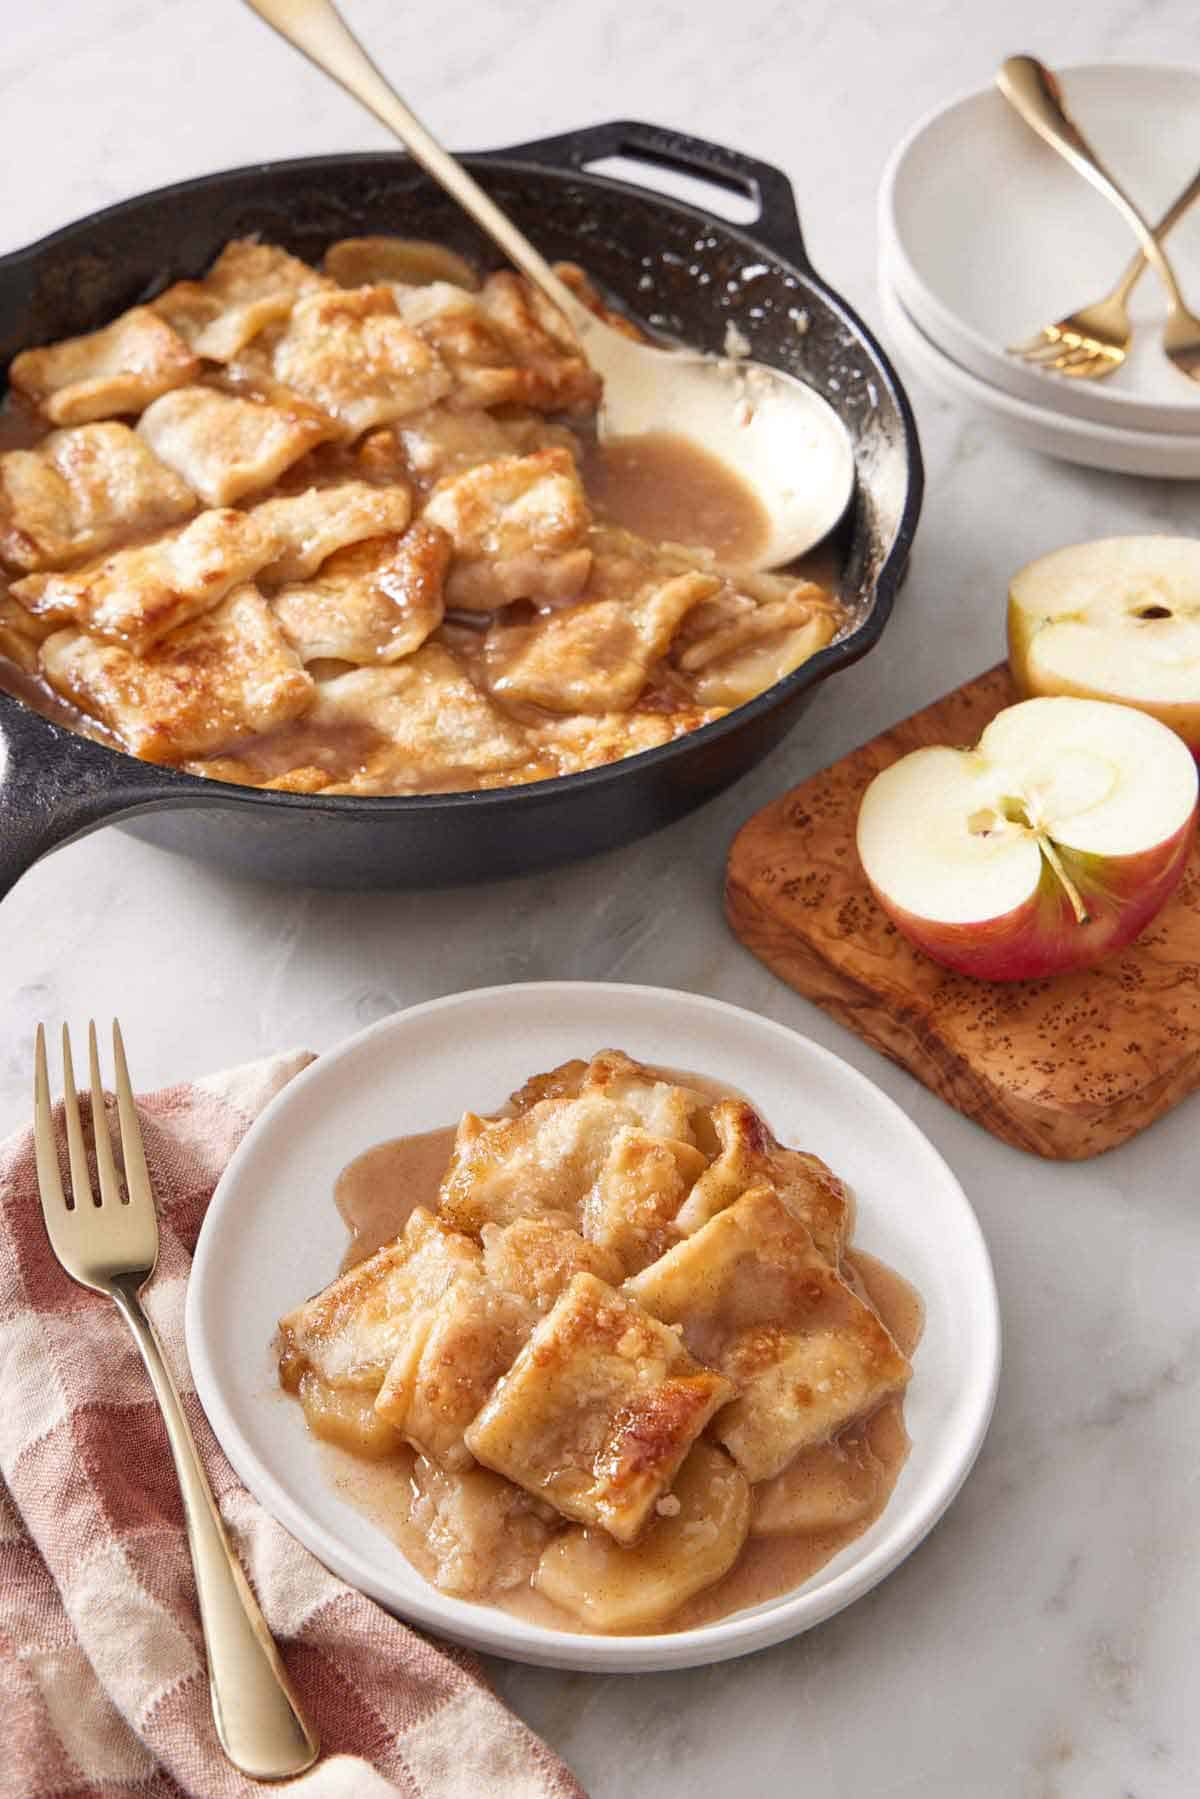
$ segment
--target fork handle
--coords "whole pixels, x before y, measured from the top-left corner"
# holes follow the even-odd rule
[[[528,239],[479,186],[461,164],[443,148],[390,85],[340,15],[332,0],[245,0],[249,7],[324,73],[332,78],[395,134],[424,169],[498,246],[504,255],[564,313],[581,340],[597,330],[597,319],[563,283]]]
[[[1155,266],[1175,308],[1186,311],[1178,283],[1145,218],[1105,168],[1063,107],[1053,75],[1036,59],[1025,55],[1007,58],[995,77],[1001,92],[1025,122],[1119,210],[1142,242],[1143,254]]]
[[[181,1491],[206,1651],[213,1718],[223,1751],[232,1763],[250,1777],[269,1780],[300,1773],[316,1760],[320,1742],[306,1719],[257,1602],[229,1542],[173,1380],[135,1286],[118,1278],[111,1293],[137,1344],[161,1410]]]
[[[1196,174],[1174,201],[1153,228],[1153,235],[1160,243],[1190,209],[1200,195],[1200,170]],[[1148,266],[1148,259],[1143,248],[1134,254],[1122,275],[1114,291],[1114,296],[1122,302],[1126,300]]]

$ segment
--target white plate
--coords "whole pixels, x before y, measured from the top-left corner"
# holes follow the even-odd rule
[[[1165,297],[1154,271],[1145,273],[1130,303],[1136,331],[1125,365],[1103,381],[1083,382],[1048,376],[1005,354],[1006,346],[1026,340],[1046,324],[1108,293],[1136,249],[1136,241],[1118,213],[1024,124],[994,86],[953,102],[919,123],[891,157],[880,192],[880,242],[897,293],[916,325],[960,366],[1016,397],[1073,416],[1137,431],[1200,434],[1200,390],[1171,367],[1160,350]],[[1059,71],[1066,105],[1103,160],[1153,222],[1192,176],[1200,159],[1200,71],[1181,67],[1110,64]],[[1200,312],[1200,209],[1199,205],[1173,231],[1166,246],[1186,296]]]
[[[827,1618],[874,1586],[918,1544],[951,1501],[979,1450],[992,1409],[999,1367],[999,1326],[993,1274],[979,1226],[955,1178],[921,1132],[864,1077],[796,1033],[748,1012],[692,994],[618,984],[540,983],[484,989],[425,1004],[382,1021],[321,1058],[287,1087],[251,1129],[219,1184],[200,1235],[187,1301],[187,1343],[197,1390],[219,1440],[241,1478],[269,1511],[333,1570],[403,1618],[476,1648],[539,1664],[602,1671],[638,1671],[709,1663],[777,1642]],[[494,1109],[529,1073],[613,1045],[653,1062],[696,1070],[749,1092],[785,1143],[801,1144],[824,1157],[855,1187],[859,1208],[856,1241],[914,1282],[926,1302],[926,1322],[906,1410],[913,1449],[883,1517],[804,1586],[786,1596],[688,1633],[594,1638],[532,1626],[493,1608],[444,1597],[419,1577],[385,1535],[342,1500],[327,1480],[298,1406],[277,1390],[270,1345],[278,1316],[329,1280],[346,1245],[331,1195],[337,1173],[354,1155],[379,1140],[453,1120],[463,1108]]]
[[[880,289],[885,341],[904,368],[926,381],[934,391],[987,417],[996,430],[1022,446],[1074,463],[1115,472],[1181,480],[1200,480],[1200,436],[1130,431],[1067,416],[1013,397],[964,369],[931,342],[906,311],[889,278],[889,265],[881,267]]]

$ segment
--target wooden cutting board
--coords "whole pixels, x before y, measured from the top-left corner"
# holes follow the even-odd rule
[[[1200,1084],[1200,856],[1194,855],[1179,889],[1137,944],[1086,973],[1027,983],[985,983],[947,972],[911,947],[875,904],[860,869],[853,841],[860,795],[876,772],[917,746],[972,743],[996,712],[1016,698],[1006,668],[998,667],[967,683],[768,805],[746,824],[731,846],[725,899],[730,924],[742,941],[780,977],[925,1083],[935,1093],[1006,1142],[1053,1159],[1084,1159],[1116,1146],[1138,1133]]]

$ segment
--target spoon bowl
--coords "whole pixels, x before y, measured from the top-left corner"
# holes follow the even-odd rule
[[[331,0],[246,0],[253,11],[392,130],[413,156],[566,318],[589,361],[604,381],[604,398],[597,424],[601,440],[667,431],[690,442],[728,466],[758,498],[768,525],[746,566],[767,569],[792,562],[827,537],[846,512],[854,487],[854,460],[847,431],[827,402],[795,377],[745,358],[711,356],[635,342],[604,322],[580,302],[512,221],[438,142],[397,95],[348,28]]]
[[[604,381],[604,395],[598,422],[599,439],[635,437],[664,430],[698,444],[737,474],[758,500],[767,522],[767,530],[743,565],[760,569],[778,568],[805,554],[833,531],[848,507],[854,487],[854,458],[847,431],[826,400],[794,376],[754,361],[664,349],[635,342],[597,321],[599,331],[580,335],[589,359]]]

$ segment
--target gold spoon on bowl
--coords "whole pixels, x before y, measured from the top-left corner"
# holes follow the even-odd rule
[[[667,430],[699,446],[732,468],[759,498],[769,522],[751,565],[767,569],[788,563],[828,536],[846,510],[854,485],[853,453],[847,431],[827,401],[798,379],[765,364],[639,344],[607,325],[581,303],[517,227],[419,121],[375,67],[330,0],[246,0],[254,11],[393,131],[417,161],[497,245],[507,258],[564,314],[589,361],[602,378],[605,390],[597,427],[602,440]]]

